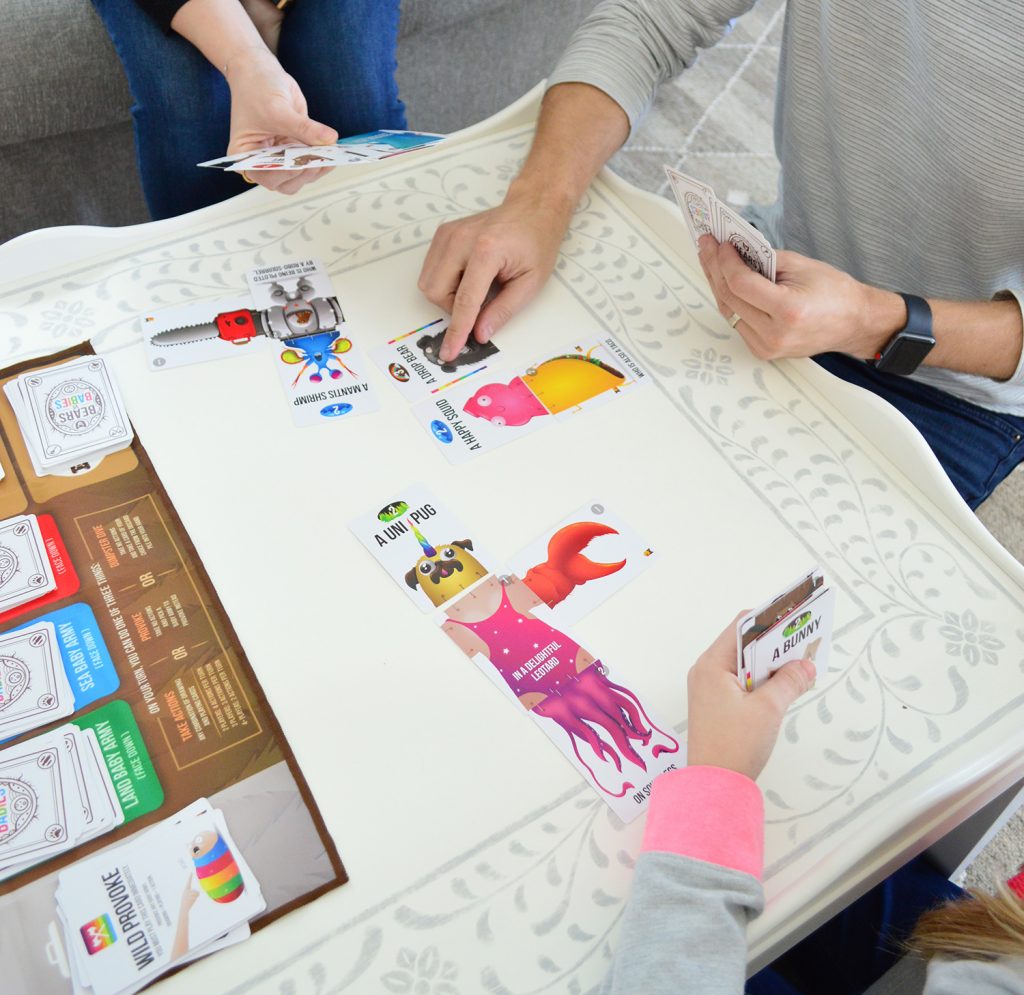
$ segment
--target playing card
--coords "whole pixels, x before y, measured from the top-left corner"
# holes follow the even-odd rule
[[[496,363],[499,350],[493,342],[481,344],[472,337],[453,360],[443,362],[440,358],[440,349],[449,324],[448,317],[441,317],[411,331],[404,332],[373,351],[371,356],[376,366],[386,374],[389,381],[408,401],[418,401],[441,393],[462,381],[478,375]]]
[[[822,586],[812,598],[784,617],[747,647],[745,659],[753,688],[758,687],[778,669],[793,660],[811,659],[819,670],[827,670],[834,616],[835,592],[831,587]]]
[[[63,666],[53,625],[48,622],[36,622],[24,628],[0,636],[0,740],[11,738],[70,714],[75,709],[74,697]]]
[[[182,812],[98,856],[79,861],[60,873],[56,899],[66,928],[67,944],[85,983],[98,995],[114,995],[155,977],[260,914],[266,906],[257,881],[230,834],[222,814],[202,798]]]
[[[54,629],[63,668],[74,698],[74,710],[79,711],[95,701],[116,691],[121,683],[92,609],[84,603],[76,603],[40,616],[32,621],[12,630],[12,634],[19,633],[43,623],[50,623]]]
[[[289,147],[282,145],[263,148],[252,149],[207,161],[197,164],[198,166],[225,170],[250,160],[258,158],[268,153],[272,153]]]
[[[718,225],[719,229],[718,238],[719,242],[732,244],[747,266],[767,279],[775,283],[776,273],[776,255],[774,249],[764,236],[744,219],[726,205],[719,202],[717,206]]]
[[[372,510],[348,523],[350,529],[421,611],[429,612],[486,577],[494,560],[473,540],[473,534],[424,486],[415,484],[394,492]]]
[[[74,775],[59,729],[0,751],[0,810],[6,810],[7,816],[0,821],[0,879],[9,876],[6,872],[11,865],[22,866],[28,861],[37,862],[65,849],[75,840],[84,824],[82,812],[66,810],[66,798],[75,794]]]
[[[355,155],[335,145],[325,146],[296,146],[285,151],[285,168],[293,170],[332,167],[336,165],[348,164],[361,161],[361,157]]]
[[[834,612],[834,592],[826,583],[822,571],[816,567],[756,611],[746,613],[737,623],[737,672],[741,683],[748,691],[758,687],[789,660],[810,657],[823,669],[827,668]]]
[[[441,141],[445,136],[440,134],[392,130],[385,129],[339,139],[337,145],[346,151],[363,159],[375,160],[389,158],[393,156],[416,150]]]
[[[509,568],[549,607],[558,609],[559,619],[572,626],[596,608],[650,565],[654,557],[654,550],[622,520],[597,500],[584,506],[541,536],[509,560]]]
[[[54,589],[56,583],[51,565],[46,552],[35,515],[22,515],[0,521],[0,612],[29,602]]]
[[[144,315],[140,318],[140,328],[149,370],[158,371],[219,359],[238,358],[270,347],[270,342],[264,335],[257,335],[243,342],[220,338],[217,322],[218,316],[237,314],[253,307],[251,295],[241,295],[166,309]],[[163,332],[176,332],[170,336],[162,336]]]
[[[347,420],[379,409],[378,395],[366,375],[366,363],[352,339],[339,302],[334,295],[329,276],[317,259],[308,259],[262,267],[247,274],[255,306],[261,309],[270,327],[294,334],[275,344],[275,365],[295,423],[302,426],[340,420]]]
[[[602,404],[634,387],[649,382],[648,375],[612,336],[600,336],[571,344],[560,351],[550,350],[536,361],[517,370],[507,367],[476,376],[414,406],[411,412],[452,463],[460,463],[519,438],[555,420],[574,417],[580,410]]]
[[[288,149],[293,147],[298,143],[287,143],[282,145],[268,147],[257,151],[255,155],[248,155],[222,167],[225,171],[240,172],[271,170],[279,170],[285,168],[285,156]]]
[[[717,206],[718,201],[712,188],[696,179],[667,166],[664,169],[669,179],[671,188],[683,215],[688,230],[695,245],[702,236],[707,234],[719,239]]]
[[[653,779],[660,773],[685,765],[685,750],[668,725],[653,719],[639,697],[618,678],[609,675],[607,667],[570,634],[558,610],[549,610],[519,578],[506,574],[493,576],[447,605],[439,620],[443,630],[505,696],[526,713],[624,822],[638,817],[646,808]]]
[[[22,375],[16,381],[22,391],[32,427],[39,444],[38,462],[42,468],[61,467],[97,452],[110,452],[130,445],[133,435],[122,401],[103,359],[96,356],[73,360],[67,363]]]

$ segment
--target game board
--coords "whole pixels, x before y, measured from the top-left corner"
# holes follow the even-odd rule
[[[29,512],[45,517],[48,552],[58,578],[58,589],[1,616],[2,631],[40,620],[52,621],[59,635],[62,659],[76,695],[71,722],[96,732],[124,814],[124,824],[102,836],[0,881],[0,912],[7,923],[7,936],[21,935],[25,942],[5,944],[5,984],[16,990],[44,993],[69,991],[65,958],[73,955],[47,929],[53,910],[57,874],[98,851],[129,839],[206,795],[228,815],[236,843],[243,848],[268,900],[267,911],[251,924],[255,930],[348,880],[299,767],[189,539],[141,443],[108,456],[89,473],[73,477],[35,475],[9,401],[0,394],[0,519]],[[27,370],[39,370],[89,351],[76,346],[65,353],[7,368],[0,373],[0,386]],[[14,742],[28,741],[40,733],[36,730],[19,735]],[[286,865],[279,860],[282,846],[290,853]]]
[[[165,983],[167,990],[265,991],[512,990],[588,991],[604,976],[640,840],[642,819],[626,825],[438,627],[430,625],[345,526],[415,479],[429,486],[499,560],[508,560],[596,495],[654,546],[654,563],[570,628],[580,645],[609,659],[631,689],[685,739],[685,669],[742,607],[757,605],[813,563],[821,563],[838,594],[831,666],[789,716],[761,782],[767,810],[767,907],[749,930],[756,965],[1021,774],[1020,661],[1024,656],[1024,576],[956,498],[918,436],[882,407],[803,362],[761,363],[750,356],[709,299],[674,205],[636,192],[606,173],[594,183],[574,217],[551,284],[500,336],[484,377],[522,368],[584,334],[611,335],[648,374],[651,383],[579,412],[533,419],[546,427],[461,465],[451,466],[384,370],[369,368],[381,409],[364,417],[296,428],[266,353],[157,373],[147,371],[137,325],[139,314],[238,294],[247,269],[310,256],[322,259],[363,355],[438,317],[415,288],[419,268],[437,223],[499,202],[531,141],[537,99],[422,154],[346,178],[338,172],[286,200],[258,191],[197,216],[121,232],[41,234],[1,252],[0,334],[12,359],[91,336],[118,376],[135,429],[149,451],[285,731],[330,830],[342,841],[350,883]]]

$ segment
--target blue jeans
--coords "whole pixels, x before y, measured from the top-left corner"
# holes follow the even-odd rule
[[[960,898],[964,893],[931,864],[926,856],[921,856],[910,862],[747,981],[746,995],[859,995],[895,964],[903,954],[900,944],[910,936],[917,921],[925,911],[948,900]]]
[[[818,364],[841,379],[869,390],[888,401],[910,420],[925,438],[963,499],[972,509],[976,509],[1014,468],[1024,460],[1024,417],[997,413],[970,403],[930,386],[907,378],[880,372],[866,363],[838,353],[829,353],[814,357]]]
[[[167,34],[132,0],[91,0],[105,24],[121,60],[133,98],[132,115],[140,177],[149,210],[154,220],[176,216],[234,196],[247,188],[240,175],[196,167],[196,163],[225,155],[229,137],[230,95],[226,80],[191,43],[174,33]],[[284,69],[295,79],[306,98],[310,117],[338,130],[342,137],[380,128],[405,129],[407,120],[394,77],[400,0],[301,0],[285,13],[277,55]]]

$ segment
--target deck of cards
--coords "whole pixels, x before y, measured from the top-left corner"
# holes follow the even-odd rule
[[[6,384],[4,389],[17,418],[35,471],[38,476],[79,474],[94,468],[104,456],[128,447],[133,439],[133,432],[121,398],[104,360],[97,356],[88,356],[58,365],[25,373]]]
[[[827,668],[834,617],[835,595],[818,567],[756,611],[745,614],[737,624],[737,674],[742,685],[749,691],[756,689],[777,670],[790,661],[810,658],[820,672]]]
[[[231,172],[247,172],[315,169],[357,164],[385,159],[431,145],[443,139],[445,135],[408,131],[381,130],[339,139],[334,145],[310,146],[294,143],[273,146],[237,153],[197,164],[201,167],[213,168]]]
[[[55,589],[57,584],[36,515],[18,515],[0,522],[0,614],[32,601]],[[4,714],[0,704],[0,720]]]
[[[259,884],[230,835],[224,815],[201,798],[180,813],[131,838],[128,842],[76,863],[60,873],[56,897],[58,917],[64,929],[66,953],[76,991],[100,995],[135,992],[171,968],[249,937],[249,922],[267,907]]]
[[[81,730],[73,724],[66,724],[37,737],[0,750],[0,880],[6,880],[33,865],[67,851],[112,829],[125,820],[95,733],[91,729]]]
[[[747,221],[717,198],[712,188],[696,179],[666,166],[665,170],[694,244],[704,235],[711,235],[719,242],[730,242],[748,267],[773,282],[776,278],[776,252],[764,236]]]
[[[41,621],[0,636],[0,741],[9,739],[71,714],[75,708],[74,694],[63,665],[55,627],[49,622]]]

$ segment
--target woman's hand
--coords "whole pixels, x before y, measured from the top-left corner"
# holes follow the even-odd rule
[[[294,79],[286,73],[272,53],[264,46],[253,46],[234,54],[225,67],[225,75],[231,91],[231,115],[230,138],[227,155],[292,142],[308,145],[332,145],[339,136],[334,129],[313,120],[308,116],[306,100]],[[328,169],[309,169],[298,171],[254,170],[245,174],[252,180],[272,190],[291,195],[306,184],[322,176]]]
[[[775,672],[768,681],[750,693],[741,687],[736,674],[736,623],[741,616],[737,616],[695,663],[688,674],[688,764],[714,766],[733,770],[756,780],[771,754],[785,712],[794,701],[813,686],[816,674],[814,664],[809,660],[791,661]]]

